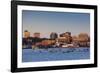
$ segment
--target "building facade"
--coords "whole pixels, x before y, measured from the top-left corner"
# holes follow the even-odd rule
[[[26,30],[24,32],[24,38],[26,38],[30,37],[30,32]]]
[[[68,43],[68,44],[72,42],[71,32],[67,32],[60,34],[60,39],[62,36],[65,40],[64,42]],[[65,37],[66,38],[64,38],[64,37]],[[63,40],[63,39],[62,38],[62,40]]]
[[[40,38],[40,33],[39,32],[35,32],[33,35],[33,37],[38,38]]]

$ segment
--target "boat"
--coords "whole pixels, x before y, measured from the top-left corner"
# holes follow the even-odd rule
[[[61,46],[64,48],[78,48],[80,46],[76,45],[76,46],[72,44],[65,44]]]

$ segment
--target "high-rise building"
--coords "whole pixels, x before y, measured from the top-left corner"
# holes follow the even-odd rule
[[[50,39],[56,40],[54,39],[58,38],[58,34],[54,32],[53,31],[50,35]]]
[[[34,35],[35,38],[40,38],[40,33],[39,32],[35,32]]]
[[[24,32],[24,38],[26,38],[30,37],[30,31],[29,33],[26,29]]]

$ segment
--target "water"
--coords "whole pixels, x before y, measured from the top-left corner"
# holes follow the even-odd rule
[[[45,61],[49,61],[64,60],[76,60],[85,59],[89,59],[90,57],[90,48],[51,48],[47,49],[34,49],[36,50],[28,49],[23,49],[22,52],[22,62],[34,62]]]

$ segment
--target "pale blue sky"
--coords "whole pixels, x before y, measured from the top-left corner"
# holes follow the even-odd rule
[[[88,13],[76,13],[72,12],[74,13],[68,12],[58,12],[42,11],[37,11],[27,10],[23,10],[22,13],[22,17],[23,31],[26,30],[27,30],[32,33],[30,34],[33,35],[31,34],[35,32],[39,32],[41,33],[41,37],[49,37],[49,36],[51,32],[55,32],[59,34],[62,33],[66,32],[68,31],[72,33],[72,35],[76,35],[82,32],[88,33],[89,35],[90,31],[90,14]]]

